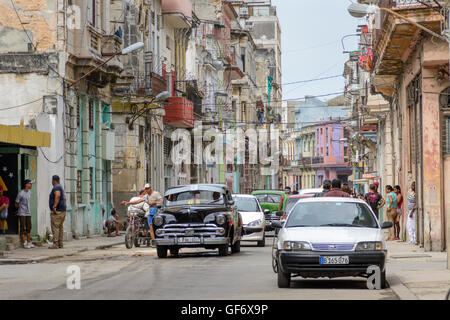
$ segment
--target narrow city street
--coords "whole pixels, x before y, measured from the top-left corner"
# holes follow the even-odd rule
[[[391,300],[397,298],[390,289],[380,290],[368,290],[365,278],[313,279],[294,279],[290,289],[279,289],[276,284],[276,276],[271,267],[271,250],[272,238],[266,238],[266,247],[258,248],[251,242],[243,245],[240,253],[219,257],[216,251],[208,251],[201,249],[182,249],[178,258],[170,256],[166,259],[157,259],[155,249],[144,247],[127,250],[124,246],[116,246],[110,249],[84,252],[77,255],[42,263],[23,265],[0,265],[0,299],[123,299],[132,300],[137,299],[212,300],[278,300],[327,300],[331,299],[380,300]],[[67,268],[72,265],[80,266],[81,273],[81,290],[68,290],[66,284]]]

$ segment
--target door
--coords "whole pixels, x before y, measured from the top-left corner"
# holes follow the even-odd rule
[[[37,211],[37,185],[38,187],[37,178],[37,158],[35,155],[27,154],[21,154],[21,174],[22,180],[28,179],[33,181],[33,185],[32,189],[30,207],[32,218],[32,223],[31,236],[34,237],[38,235],[38,231],[37,226],[38,226]]]
[[[8,212],[9,212],[7,220],[8,227],[7,234],[18,234],[18,219],[14,212],[16,212],[15,205],[15,200],[20,189],[19,182],[19,178],[18,169],[19,165],[18,158],[18,154],[2,154],[0,151],[0,176],[6,186],[7,190],[3,195],[9,198],[10,204]]]

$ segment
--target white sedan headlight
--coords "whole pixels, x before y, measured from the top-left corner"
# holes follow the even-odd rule
[[[356,251],[381,251],[382,249],[382,242],[359,242],[356,247],[355,250]]]
[[[283,244],[283,249],[289,251],[307,251],[312,249],[310,244],[308,242],[296,241],[285,241]]]
[[[260,226],[263,222],[263,220],[259,219],[254,221],[253,221],[248,224],[247,226],[249,227],[253,227]]]

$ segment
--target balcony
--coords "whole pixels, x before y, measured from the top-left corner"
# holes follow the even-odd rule
[[[184,28],[190,28],[192,24],[192,4],[190,0],[162,0],[162,13],[166,22],[170,25],[177,29]]]
[[[395,76],[403,73],[403,65],[411,52],[414,45],[420,38],[421,30],[403,19],[398,18],[381,10],[381,23],[382,29],[377,31],[374,51],[375,55],[375,68],[377,75],[391,75]],[[440,33],[441,24],[443,17],[437,12],[431,8],[421,4],[416,1],[404,1],[389,1],[382,6],[390,8],[401,15],[412,20],[437,33]]]
[[[228,74],[227,73],[227,78],[231,79],[232,80],[237,80],[242,79],[245,75],[243,72],[243,62],[240,56],[235,54],[236,53],[231,53],[231,60],[230,65],[226,68],[226,72],[232,74],[228,78]]]
[[[343,161],[342,157],[334,156],[321,156],[317,157],[313,157],[311,167],[315,168],[322,167],[345,167],[348,165]]]
[[[193,111],[194,107],[192,102],[183,97],[170,97],[164,108],[165,110],[165,115],[163,119],[164,124],[168,125],[175,128],[194,128],[194,115]]]
[[[134,77],[131,81],[131,83],[125,83],[116,85],[114,89],[114,94],[117,96],[121,96],[130,95],[136,97],[146,97],[155,96],[162,92],[167,90],[167,81],[161,76],[151,71],[148,75],[139,75]]]

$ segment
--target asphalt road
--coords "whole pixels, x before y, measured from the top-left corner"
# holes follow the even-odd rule
[[[251,242],[243,245],[240,253],[219,258],[216,251],[208,251],[201,249],[181,249],[179,257],[157,258],[154,249],[144,247],[127,250],[124,245],[106,250],[89,251],[78,255],[41,264],[19,265],[0,265],[0,299],[164,299],[183,300],[210,299],[214,300],[267,299],[297,300],[310,299],[316,300],[325,299],[389,300],[396,298],[390,289],[378,290],[367,290],[366,280],[362,278],[328,279],[310,279],[294,278],[290,289],[278,289],[276,281],[276,276],[271,267],[271,250],[272,238],[266,238],[266,248],[258,248]],[[78,266],[81,272],[80,289],[68,290],[66,283],[68,277],[67,268],[74,265]]]

